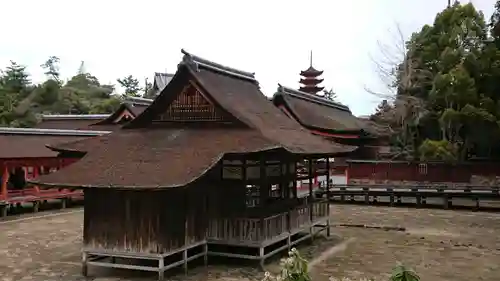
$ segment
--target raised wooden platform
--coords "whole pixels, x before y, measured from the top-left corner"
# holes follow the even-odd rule
[[[481,186],[450,187],[446,186],[441,187],[420,185],[421,186],[406,186],[402,187],[386,185],[373,185],[367,186],[357,185],[343,186],[335,185],[330,188],[330,200],[337,201],[342,203],[355,202],[364,202],[365,204],[376,203],[383,198],[388,198],[388,204],[393,207],[397,204],[401,204],[404,198],[412,198],[415,202],[415,206],[424,206],[428,204],[428,199],[440,200],[442,208],[446,209],[452,207],[453,199],[467,199],[473,201],[476,208],[480,208],[480,200],[500,200],[500,187],[496,186],[491,187]],[[317,192],[317,196],[323,196],[325,193]]]
[[[167,253],[153,254],[124,252],[85,248],[82,252],[82,275],[87,276],[89,266],[105,267],[158,272],[158,280],[163,280],[165,271],[182,265],[186,272],[188,268],[188,262],[203,257],[206,265],[209,256],[219,256],[255,260],[259,260],[262,267],[266,259],[299,243],[307,239],[313,239],[314,235],[325,230],[329,233],[328,201],[321,201],[306,204],[288,212],[279,214],[262,219],[246,218],[219,219],[210,221],[207,231],[207,240],[194,243]]]
[[[306,239],[311,238],[316,234],[327,229],[329,236],[329,226],[328,201],[320,201],[298,207],[296,209],[262,219],[242,218],[222,219],[210,221],[207,238],[209,251],[209,255],[256,260],[260,261],[262,267],[266,259],[275,254],[286,249],[290,250],[292,246]]]
[[[7,195],[0,198],[0,217],[7,217],[8,209],[22,204],[33,204],[33,211],[37,212],[41,203],[45,201],[52,200],[60,200],[61,204],[61,209],[66,207],[67,200],[76,200],[83,199],[83,193],[80,189],[76,191],[64,189],[39,189],[32,187],[19,190],[8,190]]]
[[[207,245],[206,241],[200,241],[195,243],[188,245],[166,253],[158,254],[138,253],[111,251],[96,249],[83,249],[82,254],[82,276],[88,276],[88,265],[92,266],[135,270],[157,272],[158,274],[158,280],[163,280],[165,271],[182,265],[186,273],[187,271],[189,262],[199,258],[203,257],[206,265],[207,261]]]

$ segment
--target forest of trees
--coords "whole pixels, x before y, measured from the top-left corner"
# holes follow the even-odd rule
[[[378,107],[376,113],[371,116],[372,121],[389,128],[392,145],[398,148],[395,158],[411,160],[455,161],[500,159],[500,1],[496,2],[493,14],[489,20],[470,3],[463,5],[457,2],[448,7],[436,16],[433,25],[426,25],[419,31],[414,33],[404,44],[405,51],[402,60],[393,66],[388,72],[390,87],[396,91],[392,96],[388,96]]]
[[[36,124],[38,114],[99,114],[110,113],[117,109],[122,101],[123,95],[114,94],[115,85],[101,84],[97,78],[86,71],[83,62],[74,76],[67,81],[61,81],[59,69],[59,58],[51,55],[41,67],[45,70],[46,80],[42,83],[36,85],[32,83],[25,66],[13,61],[4,69],[0,73],[0,126],[25,127],[30,127]],[[151,90],[151,83],[146,82],[143,88],[137,79],[130,75],[117,80],[118,84],[123,87],[125,91],[124,95],[133,96],[141,96]]]

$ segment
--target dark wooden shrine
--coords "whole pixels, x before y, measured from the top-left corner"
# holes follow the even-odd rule
[[[359,147],[355,154],[351,154],[350,157],[364,159],[375,159],[379,153],[383,153],[384,147],[379,146],[381,135],[366,121],[353,115],[348,106],[324,98],[317,95],[295,90],[290,88],[279,85],[277,92],[273,95],[273,103],[279,108],[288,116],[298,122],[312,133],[341,144],[349,145]]]
[[[48,187],[55,186],[83,189],[85,193],[83,271],[86,276],[88,265],[155,271],[161,280],[165,270],[182,264],[187,271],[188,261],[212,255],[260,260],[262,264],[266,258],[303,240],[311,237],[316,231],[329,230],[329,203],[313,197],[298,198],[296,185],[298,178],[297,163],[308,163],[308,172],[305,176],[311,182],[317,171],[312,164],[317,160],[351,152],[354,148],[335,144],[311,134],[281,112],[262,94],[253,74],[211,62],[184,52],[184,58],[169,84],[145,111],[121,129],[79,146],[80,151],[88,153],[80,161],[56,173],[41,177],[34,183]],[[148,260],[152,263],[137,265],[122,260]]]

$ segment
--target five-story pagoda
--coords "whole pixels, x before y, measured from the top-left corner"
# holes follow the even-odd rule
[[[324,87],[320,87],[319,84],[324,81],[318,77],[322,75],[323,71],[316,70],[312,65],[312,52],[311,50],[310,59],[310,65],[308,69],[300,72],[301,79],[300,80],[301,87],[300,87],[299,91],[308,93],[312,94],[316,94],[324,89]]]

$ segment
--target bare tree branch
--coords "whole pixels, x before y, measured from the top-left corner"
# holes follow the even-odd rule
[[[392,135],[396,137],[398,149],[393,156],[397,158],[412,158],[415,154],[416,145],[414,140],[418,134],[417,128],[421,119],[426,113],[425,101],[413,95],[424,87],[426,83],[430,82],[432,76],[430,72],[425,68],[417,55],[415,55],[416,47],[415,42],[407,42],[399,24],[395,22],[395,28],[390,30],[391,38],[390,42],[377,42],[379,51],[377,56],[369,55],[372,61],[376,72],[380,80],[387,89],[378,92],[365,86],[367,92],[377,97],[387,101],[391,101],[390,108],[377,112],[375,122],[379,126],[390,127],[385,131],[390,131]]]

